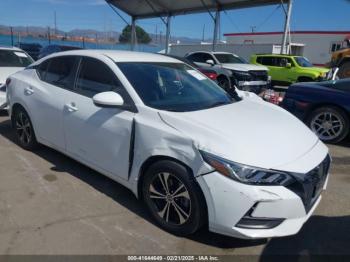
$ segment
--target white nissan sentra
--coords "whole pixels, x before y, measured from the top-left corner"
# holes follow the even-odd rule
[[[39,143],[53,148],[96,170],[127,187],[142,200],[154,219],[163,229],[178,235],[191,234],[206,224],[210,231],[240,238],[265,238],[296,234],[311,215],[320,202],[322,190],[326,187],[330,162],[327,147],[301,122],[285,110],[263,101],[254,95],[238,91],[237,95],[229,95],[213,82],[189,66],[173,58],[154,54],[119,51],[101,51],[84,50],[64,52],[49,56],[36,62],[26,69],[11,76],[7,82],[7,98],[13,126],[19,145],[28,150],[34,149]]]

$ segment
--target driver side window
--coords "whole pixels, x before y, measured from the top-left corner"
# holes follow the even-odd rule
[[[110,91],[115,91],[119,93],[123,96],[122,91],[121,83],[117,79],[115,75],[107,65],[100,61],[93,58],[83,57],[81,63],[80,68],[77,79],[75,90],[78,93],[84,96],[91,98],[98,93]]]

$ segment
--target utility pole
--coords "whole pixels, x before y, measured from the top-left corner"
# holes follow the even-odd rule
[[[214,19],[214,33],[212,47],[212,51],[216,51],[216,46],[218,41],[218,37],[220,22],[220,10],[221,9],[217,8],[216,13]]]
[[[47,31],[48,39],[49,44],[51,44],[51,31],[50,33],[51,30],[49,26],[48,29],[48,33]]]
[[[157,45],[158,35],[158,27],[156,23],[155,30],[155,42]]]
[[[55,29],[54,30],[56,36],[57,34],[57,20],[56,11],[54,11],[54,25]]]
[[[203,24],[202,38],[202,42],[204,42],[205,38],[205,24]]]
[[[11,33],[11,45],[14,46],[14,41],[13,32],[13,28],[11,25],[10,29]]]
[[[293,1],[294,0],[288,0],[288,9],[286,13],[285,9],[283,5],[283,9],[285,12],[286,16],[285,21],[284,32],[281,49],[281,54],[282,54],[286,53],[287,49],[287,43],[288,33],[290,30],[290,20],[292,11]]]

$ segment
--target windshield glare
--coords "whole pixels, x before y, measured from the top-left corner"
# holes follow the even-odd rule
[[[313,67],[313,65],[307,58],[303,57],[295,57],[295,59],[299,66],[304,67]]]
[[[0,67],[26,67],[32,63],[33,63],[33,60],[29,57],[25,53],[20,51],[4,50],[0,50]]]
[[[216,59],[221,63],[242,63],[247,64],[247,61],[246,61],[242,58],[238,56],[236,56],[232,54],[215,54]]]
[[[145,104],[153,108],[169,111],[181,112],[201,110],[221,105],[229,104],[235,101],[227,93],[212,81],[197,71],[185,64],[179,63],[158,63],[154,62],[150,63],[138,62],[125,62],[123,63],[117,63],[118,66],[129,81]]]

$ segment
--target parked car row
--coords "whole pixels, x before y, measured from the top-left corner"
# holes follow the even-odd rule
[[[20,43],[16,46],[29,54],[35,61],[51,54],[64,51],[74,50],[78,50],[83,49],[79,47],[64,45],[50,44],[44,47],[41,45],[37,43]]]
[[[321,200],[321,192],[327,185],[330,162],[328,148],[299,120],[283,109],[264,101],[254,94],[236,90],[236,96],[230,95],[207,77],[210,72],[200,72],[183,61],[163,55],[121,51],[78,50],[53,54],[42,59],[9,77],[6,82],[8,110],[18,144],[28,150],[33,150],[40,144],[51,147],[81,162],[129,188],[136,196],[144,201],[146,207],[159,226],[172,233],[180,235],[192,234],[206,224],[210,231],[240,238],[260,238],[277,237],[296,234],[311,215]],[[234,58],[214,52],[211,57],[231,71],[238,70]],[[246,65],[239,67],[241,71],[264,71],[262,67]],[[287,95],[286,102],[294,97]],[[275,139],[264,139],[273,135]]]

